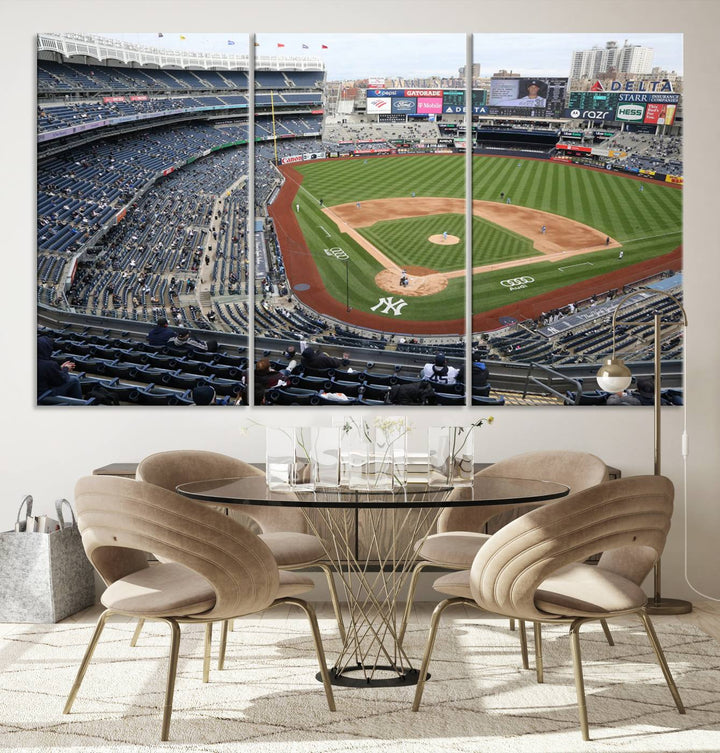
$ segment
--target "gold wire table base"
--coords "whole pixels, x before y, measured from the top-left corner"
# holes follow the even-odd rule
[[[348,616],[345,641],[330,673],[332,684],[357,687],[384,687],[416,684],[419,676],[398,639],[402,610],[398,611],[398,602],[417,560],[415,541],[424,541],[434,529],[442,507],[412,507],[412,494],[408,494],[407,507],[387,508],[369,498],[365,505],[362,492],[358,492],[358,508],[314,508],[314,519],[302,508],[311,531],[324,543],[326,556],[336,570],[345,594]],[[357,551],[353,540],[355,515],[361,509],[366,530],[363,552]],[[437,490],[438,506],[442,504],[448,492]],[[402,530],[402,542],[397,536]],[[426,492],[422,501],[429,500]]]

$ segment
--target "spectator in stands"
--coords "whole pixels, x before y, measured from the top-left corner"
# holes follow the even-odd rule
[[[486,364],[483,360],[483,353],[479,351],[475,351],[472,355],[472,361],[471,376],[473,389],[480,389],[486,387],[489,381],[489,370]],[[459,368],[459,373],[456,378],[457,382],[465,383],[464,365]]]
[[[348,354],[344,353],[341,360],[330,356],[326,353],[320,351],[312,347],[306,347],[302,354],[302,365],[306,368],[318,370],[325,370],[343,367],[347,367],[350,363]]]
[[[157,324],[147,335],[148,342],[152,345],[166,345],[170,339],[176,336],[175,331],[169,328],[167,319],[163,317],[159,317],[157,320]]]
[[[214,388],[206,384],[199,385],[193,389],[192,394],[193,401],[195,405],[202,405],[202,406],[215,404],[216,394]]]
[[[179,329],[173,338],[168,339],[168,344],[177,347],[191,348],[196,350],[214,352],[217,348],[217,341],[204,341],[190,336],[190,332],[185,329]]]
[[[299,358],[296,349],[294,345],[290,345],[283,354],[283,357],[288,360],[288,365],[281,371],[288,376],[298,370],[299,362]]]
[[[263,395],[266,390],[271,389],[277,386],[286,386],[288,383],[288,375],[282,371],[277,371],[272,368],[269,359],[263,358],[256,362],[255,367],[255,379],[256,391],[258,383],[263,385]]]
[[[455,384],[461,369],[448,365],[444,353],[437,353],[433,363],[427,362],[421,371],[420,376],[422,379],[438,384],[451,385]]]
[[[634,394],[641,405],[654,405],[655,392],[654,377],[642,377],[637,380],[637,389]]]
[[[606,404],[609,405],[641,405],[640,401],[632,392],[622,391],[608,396]]]
[[[75,367],[74,363],[68,360],[61,364],[52,359],[51,355],[54,348],[53,340],[46,336],[38,336],[37,341],[37,397],[48,392],[54,396],[64,396],[79,399],[83,398],[79,377],[70,373]]]

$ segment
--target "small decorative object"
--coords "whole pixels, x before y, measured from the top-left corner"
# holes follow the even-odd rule
[[[312,427],[266,427],[266,475],[268,487],[272,489],[287,489],[310,490],[314,489],[314,459],[311,451],[312,445]]]
[[[270,489],[289,489],[293,486],[294,476],[295,446],[294,430],[267,426],[266,431],[266,474],[267,484]]]
[[[340,486],[340,440],[341,430],[337,427],[321,427],[312,427],[312,455],[314,460],[315,482],[318,486],[334,488]]]
[[[372,425],[363,418],[348,417],[344,421],[340,435],[341,461],[341,482],[352,489],[391,489],[396,485],[404,485],[406,480],[406,444],[407,424],[404,416],[377,417]]]
[[[315,468],[316,460],[312,451],[314,427],[293,427],[292,431],[294,439],[294,461],[292,481],[292,487],[297,490],[304,491],[313,490],[315,486]]]
[[[492,423],[493,417],[480,419],[468,427],[456,426],[448,426],[430,427],[428,431],[429,483],[434,486],[469,486],[473,484],[474,456],[473,429],[486,423]]]

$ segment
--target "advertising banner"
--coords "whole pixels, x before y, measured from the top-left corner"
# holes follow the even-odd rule
[[[645,113],[645,105],[636,103],[623,103],[618,105],[616,113],[616,118],[618,121],[642,123]]]
[[[680,100],[680,95],[673,93],[634,92],[624,92],[616,95],[621,103],[628,102],[662,104],[677,104]]]
[[[425,113],[430,114],[437,114],[442,113],[442,103],[443,101],[441,97],[417,97],[417,113],[421,114]]]
[[[392,113],[407,114],[417,112],[416,105],[416,100],[411,98],[393,98],[391,102]]]
[[[150,98],[146,95],[133,95],[129,97],[130,101],[146,101]]]
[[[372,89],[368,88],[366,94],[368,98],[387,97],[401,97],[405,96],[404,90],[400,89],[384,89],[386,88]]]
[[[563,110],[563,117],[576,119],[591,120],[601,120],[610,121],[615,120],[615,110],[590,110],[574,108],[575,109],[567,109]]]
[[[103,102],[106,103],[114,103],[125,102],[125,97],[121,96],[110,96],[106,97],[103,97]]]
[[[643,122],[646,123],[664,125],[673,125],[676,107],[675,105],[669,105],[649,103],[646,106],[645,118]]]
[[[293,155],[281,158],[281,164],[290,164],[304,161],[301,155]]]
[[[391,111],[391,107],[392,99],[388,97],[367,98],[367,114],[390,113]]]
[[[411,97],[421,97],[442,98],[443,94],[443,90],[439,89],[404,89],[404,94],[400,94],[400,96]]]

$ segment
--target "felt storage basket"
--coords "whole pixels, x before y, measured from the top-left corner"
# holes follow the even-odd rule
[[[32,517],[32,497],[27,495],[21,504],[15,530],[0,533],[0,622],[55,623],[95,603],[94,569],[86,557],[77,523],[68,500],[58,499],[55,504],[59,528],[51,532],[27,532],[25,521]],[[66,523],[62,515],[65,505],[70,512],[70,521]],[[20,517],[26,507],[26,518]]]

